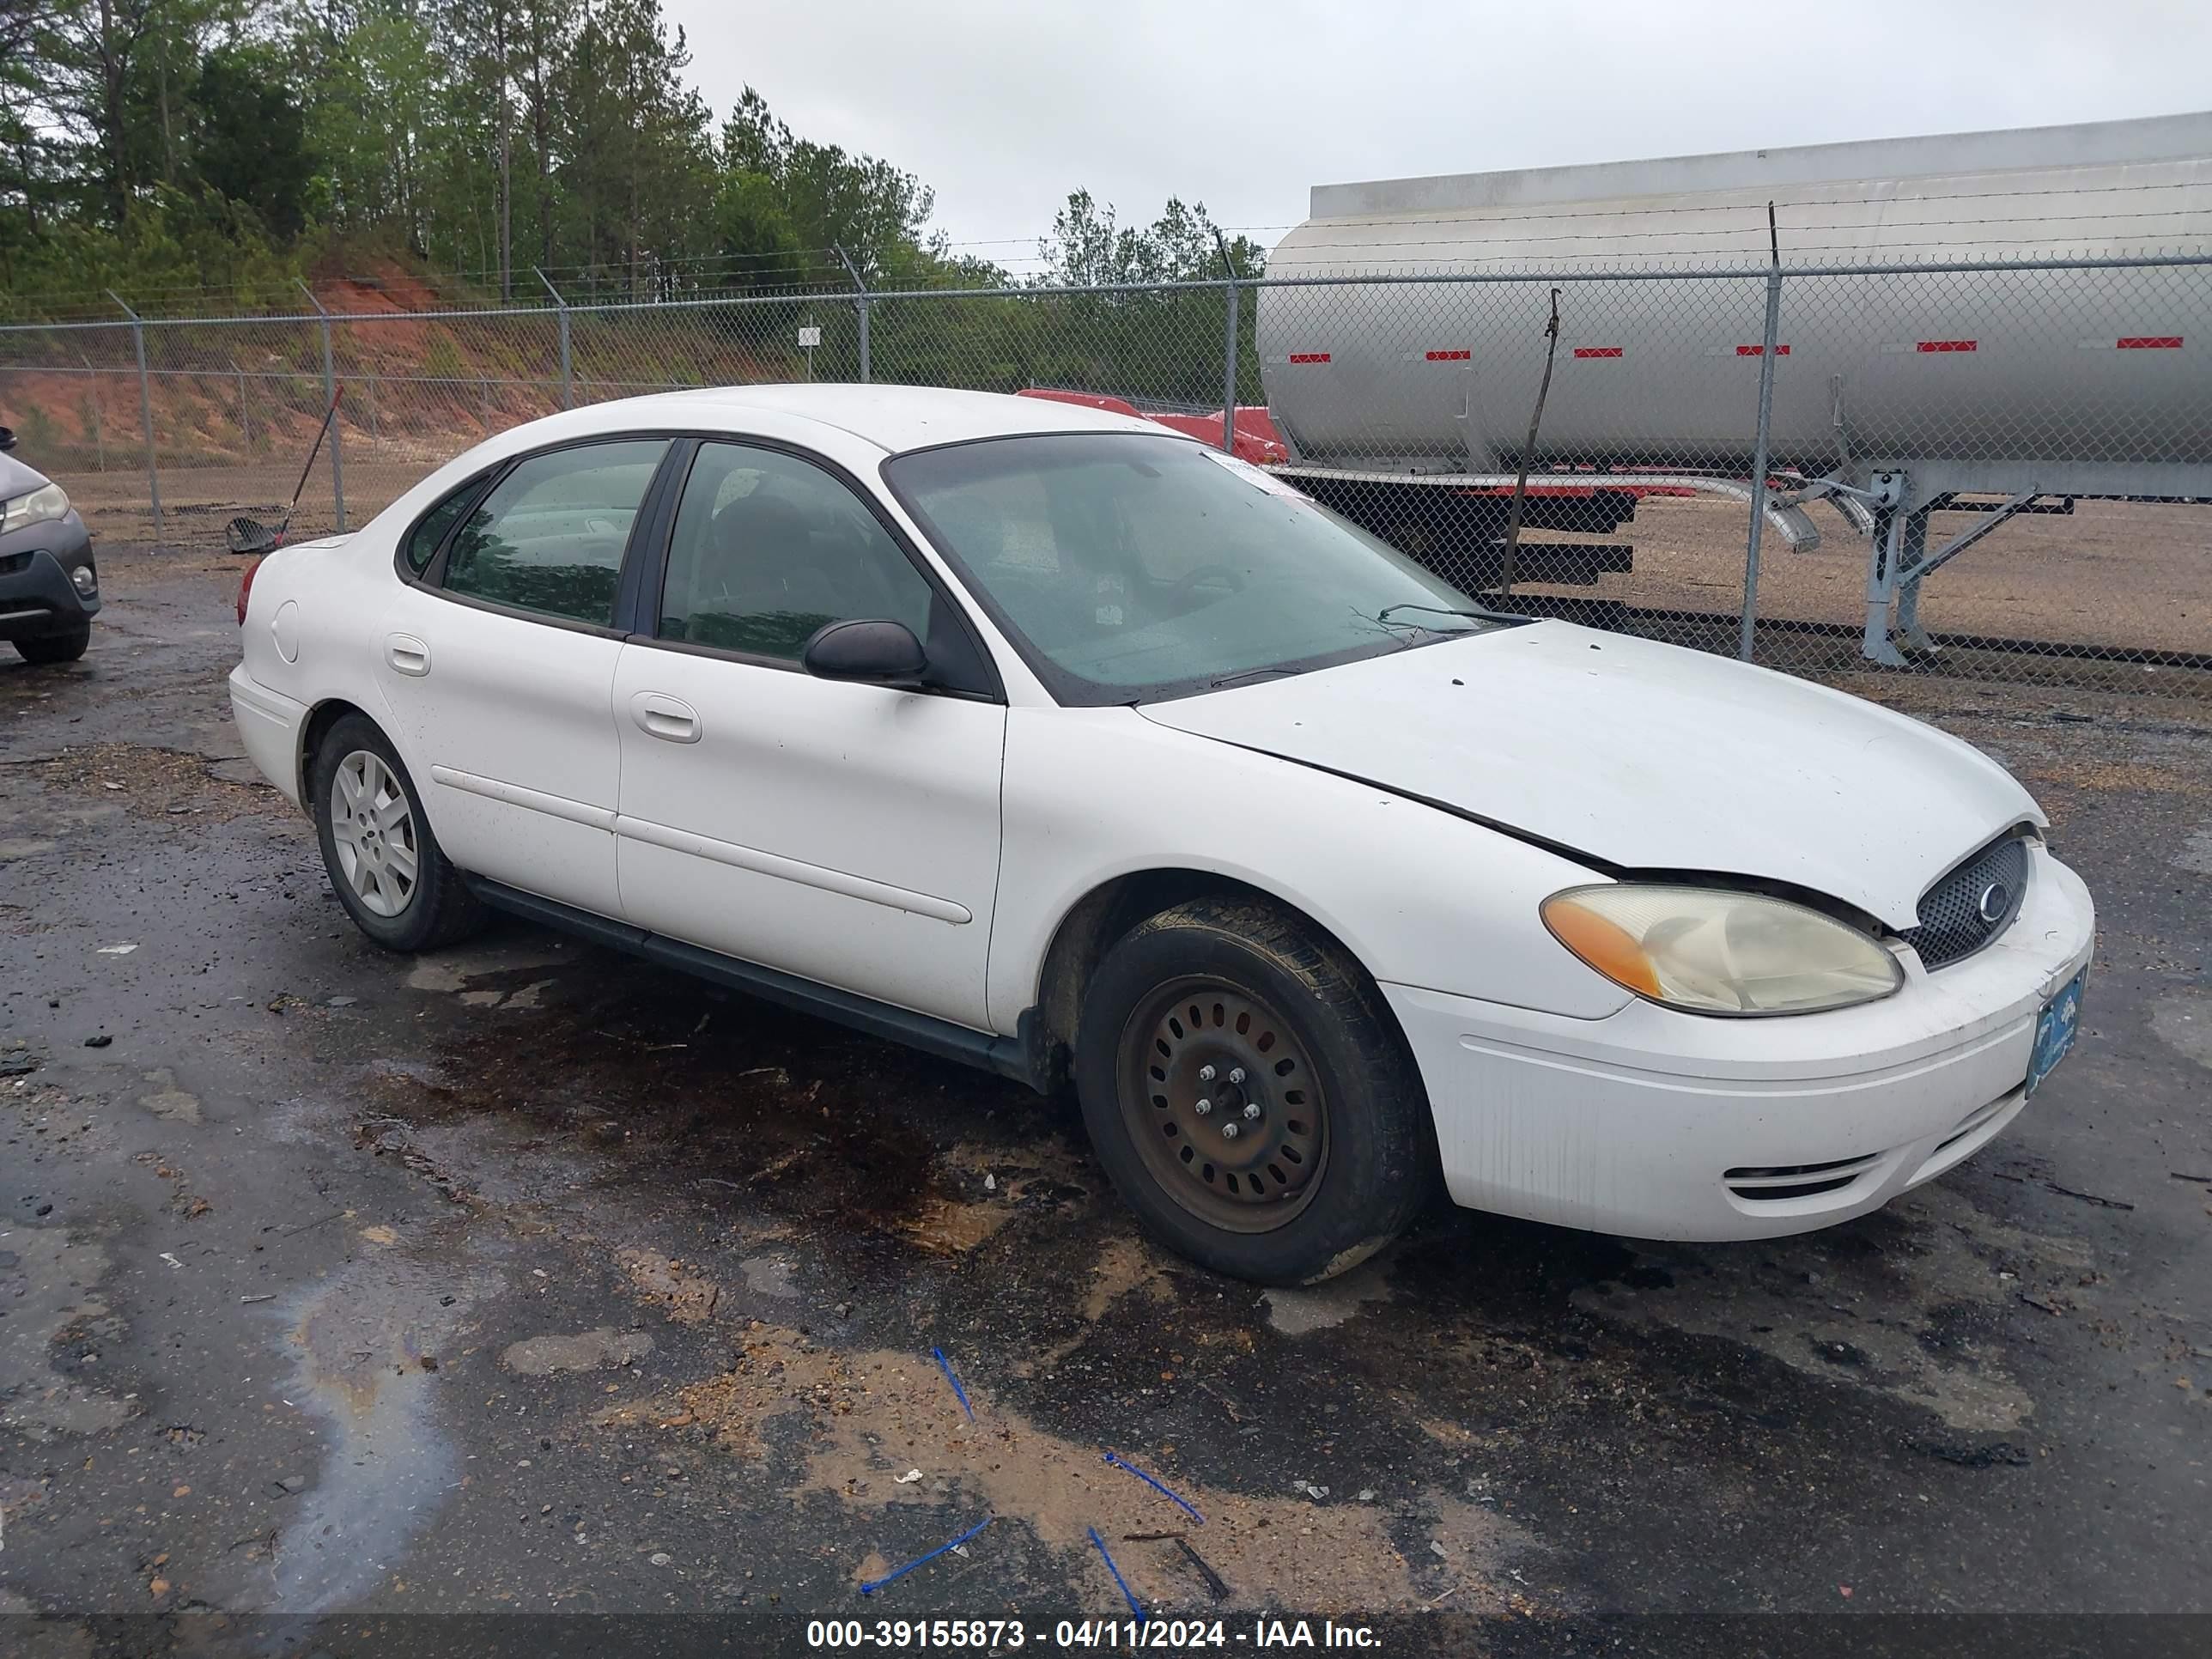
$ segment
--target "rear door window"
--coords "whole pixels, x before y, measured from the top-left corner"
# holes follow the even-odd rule
[[[471,510],[448,550],[442,586],[451,592],[551,617],[611,627],[620,569],[635,520],[669,442],[653,438],[571,447],[530,457],[515,466]]]

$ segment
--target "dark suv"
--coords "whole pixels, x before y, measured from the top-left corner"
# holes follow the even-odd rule
[[[81,658],[88,645],[91,618],[101,606],[89,532],[62,488],[10,453],[17,442],[12,430],[0,426],[0,639],[10,641],[22,657],[33,664],[62,664]]]

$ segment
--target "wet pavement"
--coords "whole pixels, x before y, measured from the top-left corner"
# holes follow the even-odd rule
[[[1821,1235],[1748,1246],[1651,1246],[1451,1212],[1341,1281],[1294,1294],[1218,1280],[1145,1244],[1086,1153],[1073,1106],[513,923],[447,954],[404,960],[368,945],[328,895],[310,830],[240,757],[222,681],[236,653],[232,562],[103,548],[110,598],[82,664],[0,672],[0,1647],[196,1652],[250,1638],[285,1651],[437,1651],[441,1632],[576,1630],[517,1615],[623,1615],[626,1650],[681,1628],[738,1651],[803,1650],[809,1619],[969,1619],[1127,1618],[1112,1566],[1147,1607],[1255,1635],[1254,1615],[1385,1619],[1390,1651],[1552,1650],[1611,1613],[2212,1613],[2212,712],[2177,700],[1920,685],[1916,706],[2012,765],[2054,813],[2056,846],[2091,880],[2102,923],[2082,1044],[2009,1133],[1966,1166],[1877,1215]],[[968,1542],[863,1598],[859,1588],[988,1520]]]

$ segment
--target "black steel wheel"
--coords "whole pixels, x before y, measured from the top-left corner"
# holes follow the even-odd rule
[[[1172,981],[1133,1010],[1121,1034],[1118,1100],[1127,1131],[1155,1180],[1179,1204],[1207,1224],[1235,1232],[1265,1232],[1293,1221],[1318,1189],[1327,1153],[1328,1103],[1314,1065],[1287,1021],[1248,988],[1224,979],[1204,976]]]
[[[1075,1047],[1074,1080],[1091,1141],[1109,1176],[1149,1232],[1214,1270],[1268,1285],[1312,1284],[1356,1265],[1400,1232],[1435,1190],[1436,1154],[1426,1096],[1403,1040],[1372,981],[1336,945],[1285,908],[1254,898],[1227,896],[1192,900],[1141,922],[1109,950],[1088,981]]]

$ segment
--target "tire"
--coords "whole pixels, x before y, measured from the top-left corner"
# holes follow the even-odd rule
[[[1086,987],[1075,1047],[1074,1075],[1081,1109],[1097,1155],[1146,1231],[1172,1249],[1215,1271],[1263,1285],[1313,1285],[1352,1267],[1395,1237],[1430,1200],[1438,1179],[1432,1120],[1417,1068],[1371,981],[1337,947],[1291,914],[1264,901],[1208,896],[1188,902],[1140,923],[1108,951]]]
[[[84,655],[88,647],[91,626],[87,623],[71,632],[15,641],[15,649],[27,662],[39,665],[58,665],[76,661]]]
[[[480,928],[487,914],[439,847],[404,763],[385,734],[366,716],[351,713],[336,720],[324,735],[308,767],[308,797],[325,866],[334,891],[356,925],[374,943],[396,952],[416,952],[452,944]],[[383,809],[372,814],[366,802]]]

